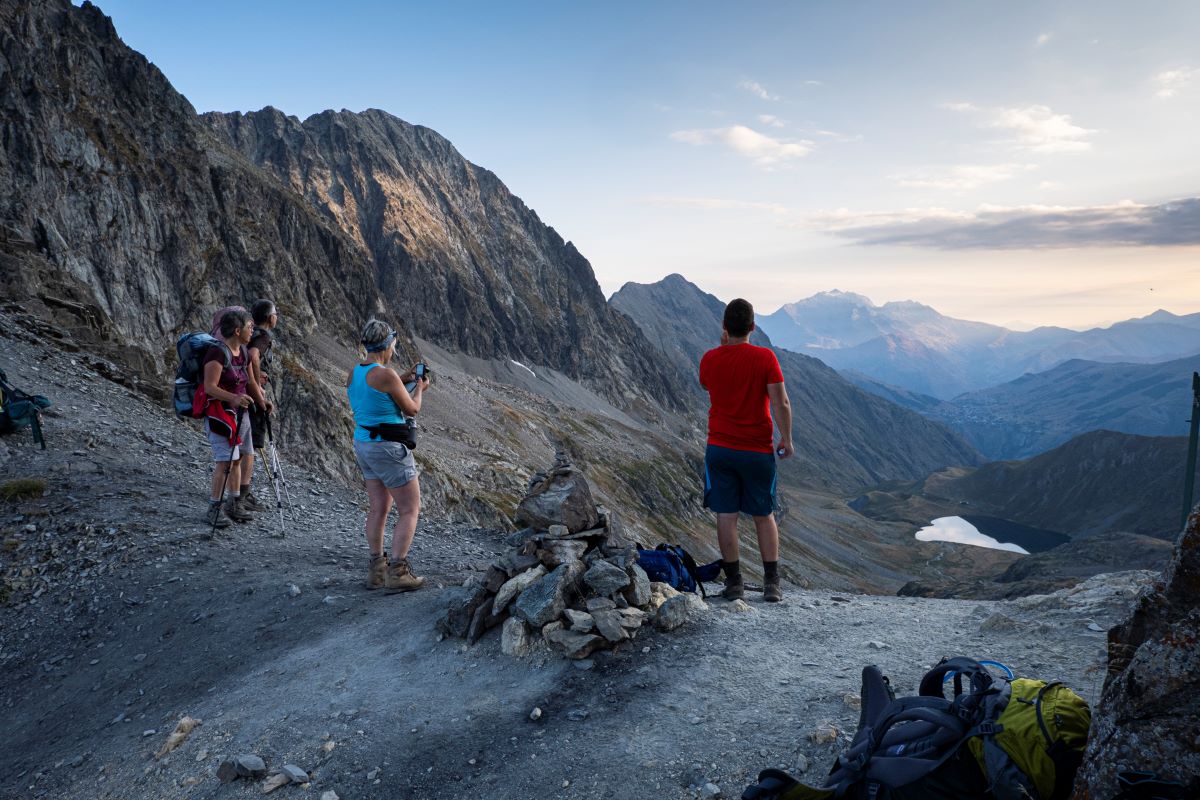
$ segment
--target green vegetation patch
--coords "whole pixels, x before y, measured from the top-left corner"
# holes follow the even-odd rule
[[[6,501],[10,502],[41,497],[47,486],[47,481],[43,478],[20,478],[0,484],[0,496]]]

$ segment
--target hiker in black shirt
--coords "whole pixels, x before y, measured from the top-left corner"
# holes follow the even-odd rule
[[[267,415],[273,412],[274,404],[265,398],[268,375],[263,369],[272,345],[272,331],[278,323],[277,307],[270,299],[259,299],[253,303],[250,311],[254,325],[254,331],[247,346],[249,379],[258,387],[260,396],[264,398],[265,404],[261,405],[256,401],[249,411],[254,451],[264,449],[266,441]],[[243,506],[253,511],[261,511],[267,509],[251,491],[251,485],[255,456],[253,452],[247,452],[244,459],[245,467],[241,473],[240,493]]]

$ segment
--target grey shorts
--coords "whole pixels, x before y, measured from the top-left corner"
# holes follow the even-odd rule
[[[354,448],[357,461],[366,480],[378,479],[389,489],[404,486],[417,477],[417,470],[413,453],[403,443],[383,441],[366,441],[354,440]]]
[[[205,420],[204,428],[211,446],[214,462],[238,461],[243,455],[253,455],[254,447],[252,439],[252,429],[249,413],[243,413],[240,430],[242,445],[231,447],[225,434],[215,432],[210,428],[209,421]]]

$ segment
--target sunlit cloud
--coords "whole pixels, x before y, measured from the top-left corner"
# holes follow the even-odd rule
[[[984,108],[968,102],[944,103],[943,108],[980,117],[984,127],[1003,130],[1011,133],[1015,138],[1007,143],[1019,149],[1036,153],[1052,153],[1083,152],[1091,149],[1092,145],[1088,137],[1095,132],[1075,124],[1070,115],[1057,113],[1045,105],[1032,105],[1020,107],[1000,107]]]
[[[785,122],[776,116],[767,114],[758,115],[758,120],[763,124],[776,128],[782,128],[786,126]]]
[[[898,245],[946,250],[983,249],[993,250],[1112,247],[1117,246],[1179,246],[1200,245],[1200,198],[1187,198],[1153,206],[1128,201],[1106,206],[1076,207],[1035,205],[1018,207],[981,206],[977,211],[948,213],[942,209],[882,214],[857,214],[835,212],[810,216],[807,221],[810,226],[823,226],[827,232],[863,245]]]
[[[813,150],[813,142],[805,140],[795,141],[773,138],[741,124],[723,128],[676,131],[670,134],[671,139],[696,146],[702,146],[715,144],[722,145],[747,158],[759,167],[771,168],[808,155]]]
[[[1154,82],[1157,86],[1156,97],[1168,99],[1173,97],[1190,86],[1193,81],[1200,77],[1200,68],[1186,68],[1161,72],[1154,77]]]
[[[925,188],[955,190],[966,190],[993,183],[1009,180],[1018,175],[1038,169],[1036,164],[1011,163],[992,165],[957,165],[945,168],[930,168],[891,176],[891,180],[898,186],[909,188]]]
[[[757,82],[752,80],[744,80],[738,84],[738,87],[756,96],[763,100],[774,102],[780,100],[779,96],[768,91],[764,86]]]
[[[1040,34],[1037,38],[1035,42],[1035,47],[1041,47],[1048,43],[1052,39],[1053,33],[1045,32]]]

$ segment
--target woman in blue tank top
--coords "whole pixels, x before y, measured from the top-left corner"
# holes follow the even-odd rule
[[[366,524],[366,536],[370,558],[366,585],[368,589],[384,588],[389,593],[419,589],[425,581],[413,573],[407,556],[414,535],[420,508],[420,488],[413,454],[405,444],[372,437],[370,429],[383,424],[403,424],[420,411],[424,392],[428,387],[428,376],[417,378],[414,371],[401,375],[387,365],[395,354],[397,332],[384,322],[372,318],[362,329],[361,341],[367,351],[366,359],[354,367],[347,376],[347,392],[355,421],[354,446],[357,461],[362,471],[370,503]],[[393,501],[399,514],[392,534],[390,563],[383,550],[384,528]],[[404,385],[409,382],[416,383],[411,394]]]

